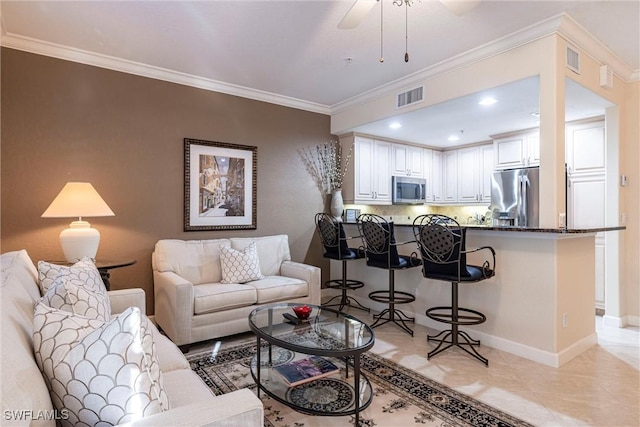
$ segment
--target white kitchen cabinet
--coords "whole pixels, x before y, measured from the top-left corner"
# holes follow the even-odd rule
[[[392,175],[401,176],[406,176],[422,178],[424,177],[423,157],[423,148],[401,144],[392,144]]]
[[[568,186],[567,190],[568,200],[568,226],[574,228],[604,227],[606,223],[605,207],[606,203],[606,148],[605,127],[604,120],[584,123],[566,125],[566,134],[565,156],[568,169]],[[605,306],[606,271],[605,253],[606,249],[606,233],[597,233],[595,239],[595,308],[604,310]]]
[[[540,165],[540,157],[539,153],[540,149],[539,131],[532,132],[520,133],[509,136],[499,138],[494,140],[494,160],[496,169],[507,169],[534,166]]]
[[[343,197],[346,203],[387,204],[391,204],[391,143],[358,136],[341,138],[341,144],[343,144],[343,152],[347,152],[349,144],[354,143],[352,166],[348,168],[343,187]]]
[[[491,199],[491,175],[493,172],[493,144],[477,146],[459,149],[458,152],[457,201],[461,204],[483,204],[490,203]]]
[[[426,203],[440,203],[443,201],[442,182],[442,152],[440,151],[429,149],[424,149],[423,152],[424,177],[427,181],[426,186]]]
[[[442,184],[443,194],[443,203],[458,203],[458,150],[444,151],[442,155],[443,180]]]
[[[477,203],[479,196],[479,186],[480,166],[479,151],[478,147],[470,147],[457,150],[458,173],[457,178],[457,201],[463,203]]]
[[[606,167],[606,147],[603,121],[569,125],[566,128],[566,160],[570,175],[590,174],[599,173],[604,174]]]
[[[480,185],[479,190],[479,201],[483,204],[491,204],[491,186],[492,176],[495,169],[494,166],[494,148],[492,144],[480,146],[480,171],[479,181]]]

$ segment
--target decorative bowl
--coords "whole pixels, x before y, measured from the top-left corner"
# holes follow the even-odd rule
[[[306,305],[302,306],[297,306],[293,307],[293,310],[296,316],[301,320],[307,320],[312,312],[312,308]]]

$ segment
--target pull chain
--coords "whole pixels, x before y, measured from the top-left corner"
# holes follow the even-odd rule
[[[381,27],[380,34],[380,57],[379,62],[382,63],[384,62],[383,47],[383,6],[384,2],[381,0],[377,0],[380,1],[381,8],[380,21],[380,29]]]
[[[405,54],[404,59],[405,63],[409,63],[408,44],[408,12],[409,2],[405,0]]]

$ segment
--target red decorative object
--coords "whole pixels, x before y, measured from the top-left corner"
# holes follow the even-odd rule
[[[293,310],[296,315],[299,319],[304,320],[308,319],[312,311],[312,308],[306,305],[302,306],[297,306],[293,307]]]

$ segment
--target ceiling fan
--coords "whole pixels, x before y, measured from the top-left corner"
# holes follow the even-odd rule
[[[343,18],[338,25],[338,29],[352,29],[357,27],[377,2],[382,0],[355,0],[352,6]],[[481,0],[439,0],[444,6],[455,14],[460,16],[468,12],[478,5]],[[396,0],[401,4],[407,2],[407,0]],[[412,3],[414,0],[408,0]]]

